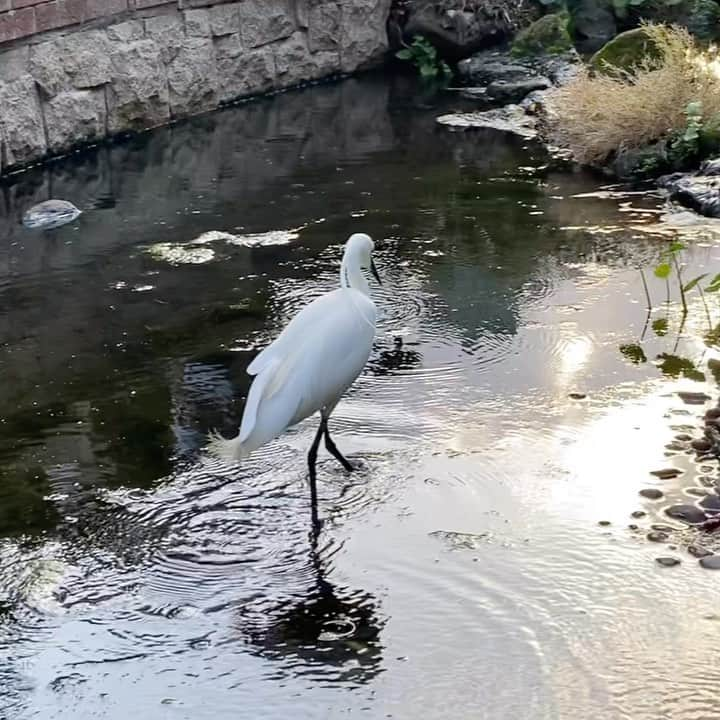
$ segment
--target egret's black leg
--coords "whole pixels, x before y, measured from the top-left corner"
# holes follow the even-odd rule
[[[346,471],[350,472],[354,469],[352,465],[342,454],[339,450],[330,436],[327,418],[323,418],[321,424],[323,431],[326,449],[341,463]]]
[[[319,529],[318,507],[317,498],[316,475],[316,466],[318,450],[321,438],[324,435],[325,421],[321,419],[321,422],[308,454],[309,481],[311,497],[311,516],[313,529],[316,533]]]

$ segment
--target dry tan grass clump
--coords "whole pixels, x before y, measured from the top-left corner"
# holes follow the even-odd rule
[[[655,58],[648,56],[635,68],[628,71],[607,65],[607,74],[592,74],[586,69],[572,81],[552,94],[548,104],[548,134],[554,143],[570,149],[578,162],[592,164],[601,163],[620,150],[641,148],[683,130],[687,123],[685,112],[689,102],[702,102],[702,118],[709,119],[720,113],[720,61],[715,51],[701,51],[689,33],[681,27],[647,24],[644,29],[658,52]]]

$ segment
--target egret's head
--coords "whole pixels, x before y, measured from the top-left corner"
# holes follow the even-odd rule
[[[346,244],[345,253],[345,257],[362,269],[371,271],[380,285],[381,283],[378,273],[372,258],[372,253],[374,249],[374,243],[369,235],[362,233],[356,233],[351,235]]]

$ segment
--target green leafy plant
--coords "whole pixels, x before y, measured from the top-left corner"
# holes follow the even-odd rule
[[[701,101],[691,101],[686,106],[684,112],[686,120],[685,128],[673,134],[668,144],[668,159],[672,167],[681,167],[699,156],[701,149],[701,140],[703,128],[703,107]]]
[[[427,39],[419,35],[414,36],[412,44],[400,50],[396,53],[396,57],[402,60],[412,62],[416,67],[421,77],[425,80],[449,80],[452,76],[452,71],[446,62],[438,57],[437,50]]]

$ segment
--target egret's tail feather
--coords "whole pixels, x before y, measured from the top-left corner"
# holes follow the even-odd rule
[[[228,462],[236,462],[243,458],[248,453],[246,453],[240,440],[239,435],[231,439],[224,438],[216,431],[209,432],[209,441],[207,447],[208,454],[218,459]]]

